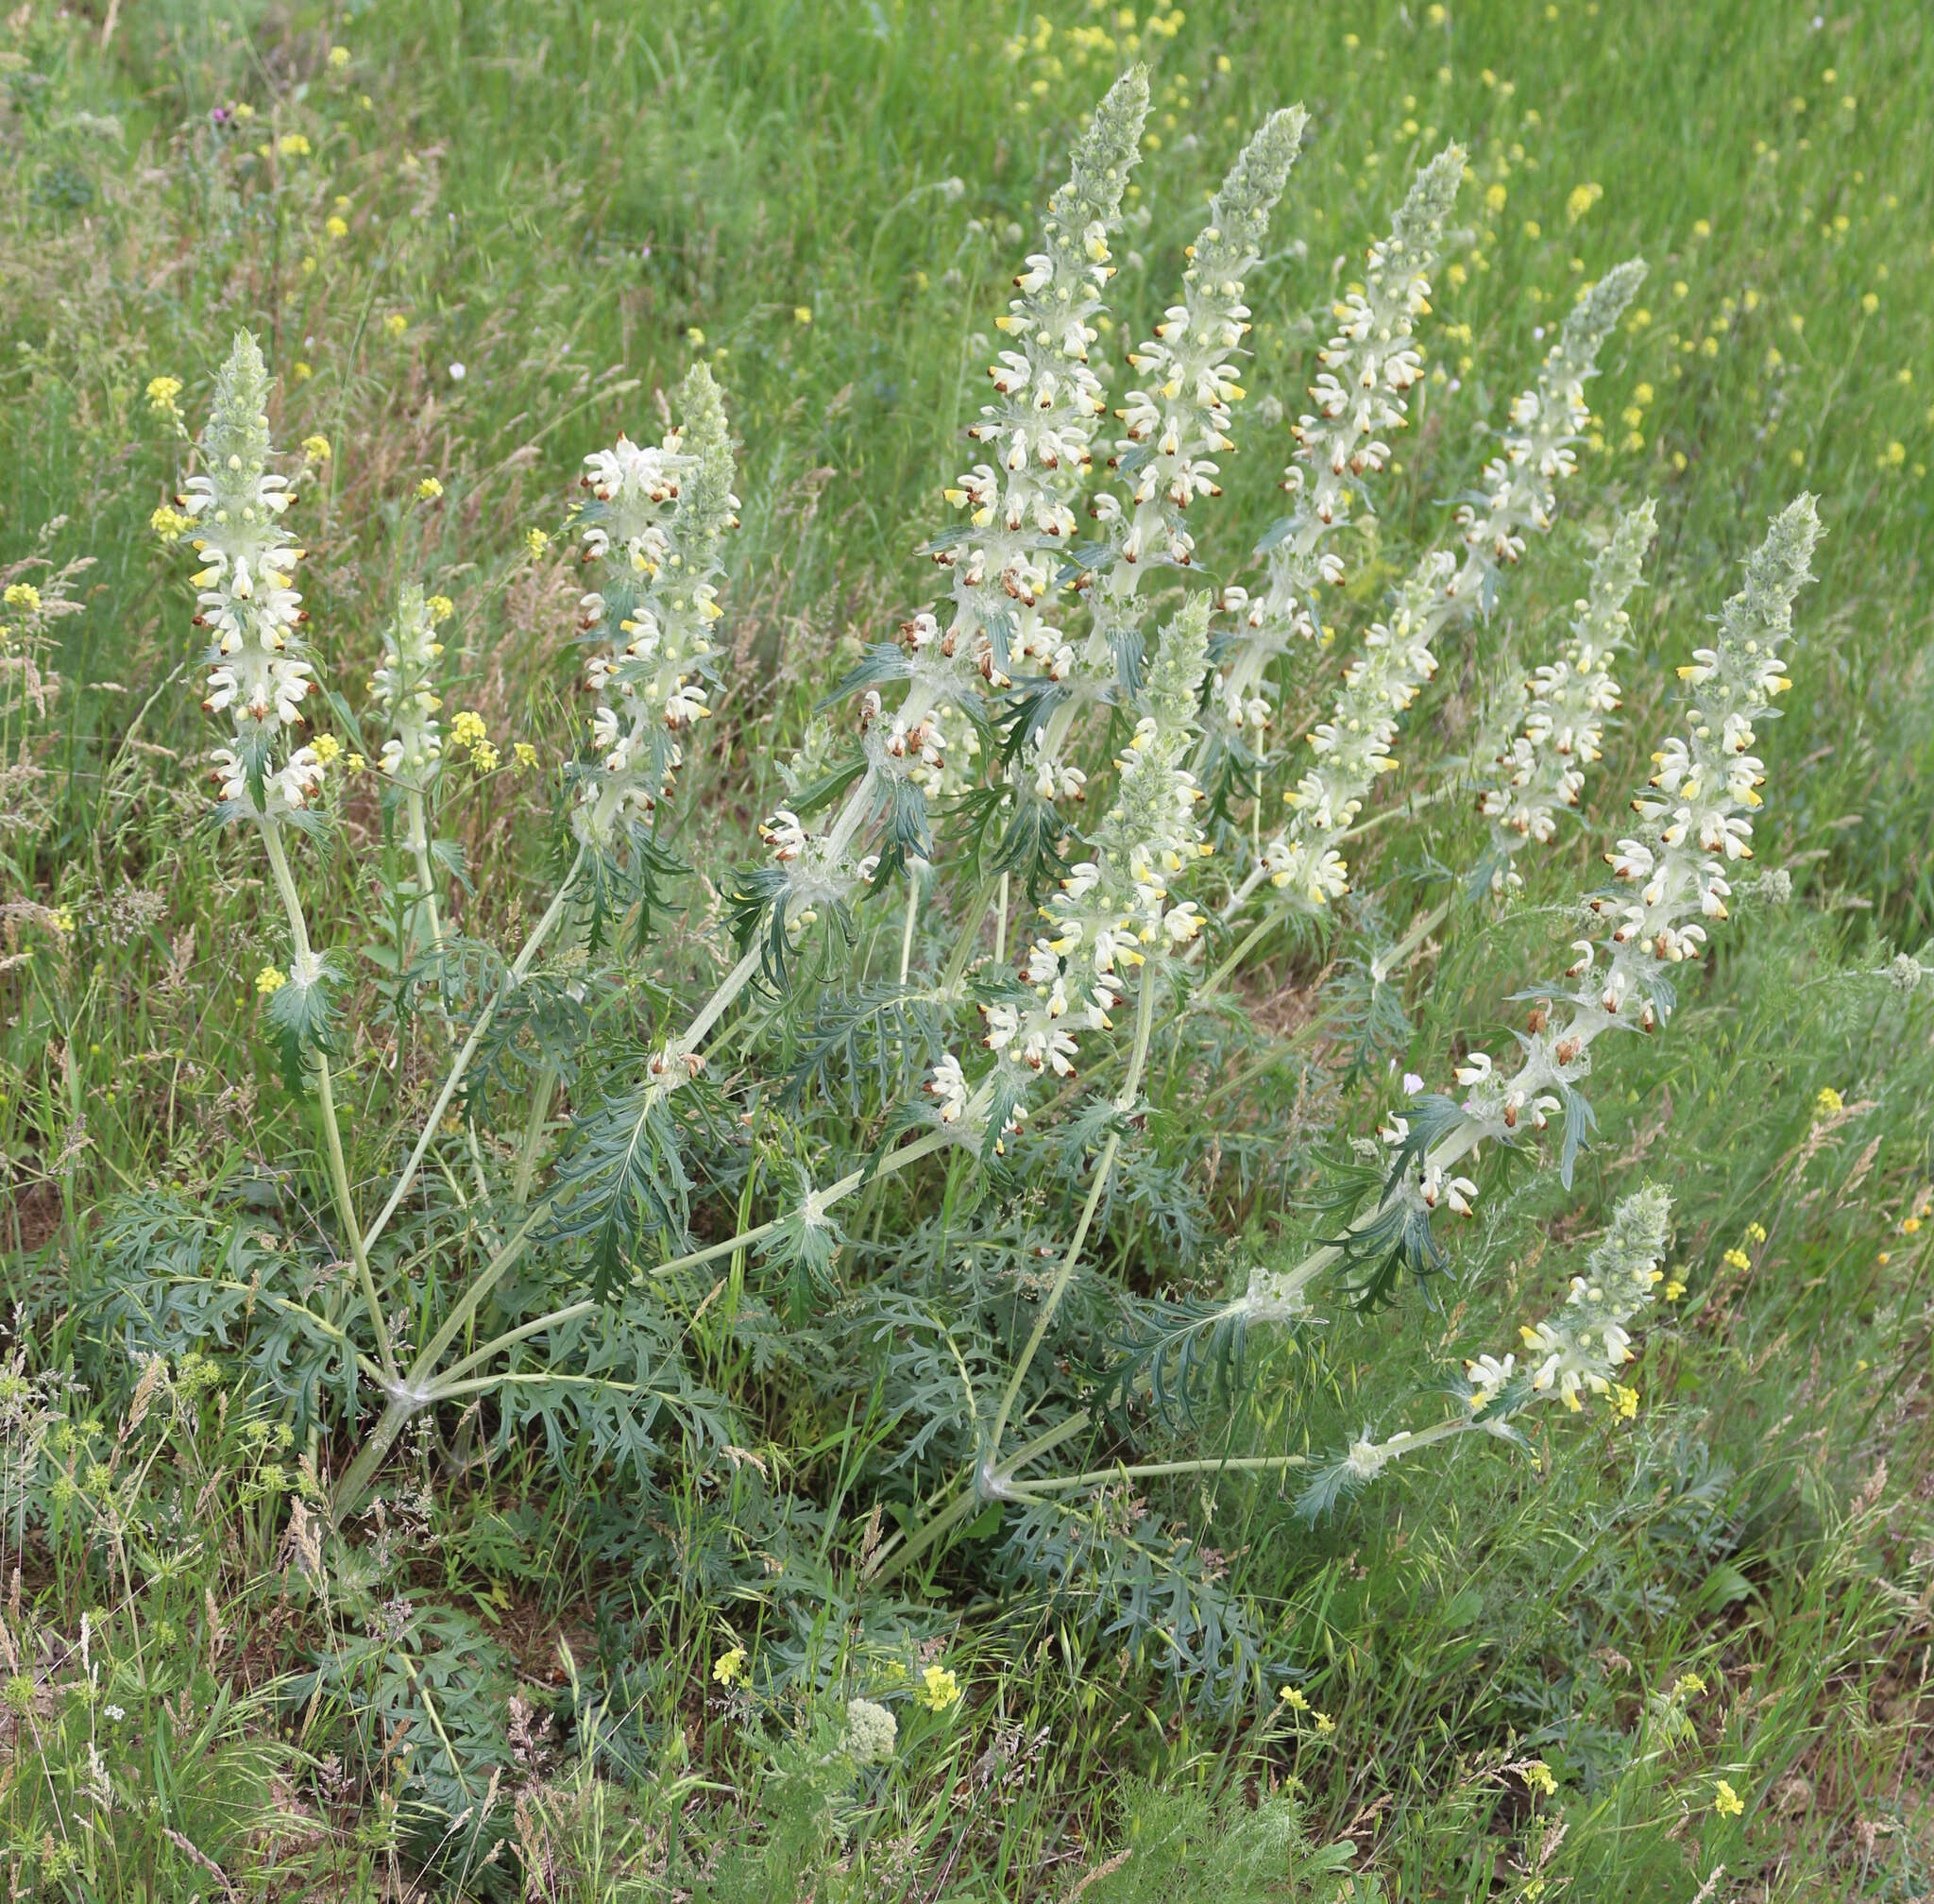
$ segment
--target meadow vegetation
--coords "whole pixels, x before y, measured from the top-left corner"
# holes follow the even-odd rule
[[[0,1858],[14,1896],[69,1898],[1900,1899],[1933,1894],[1934,644],[1924,575],[1934,438],[1929,21],[1918,6],[1207,5],[368,0],[26,0],[0,27]]]

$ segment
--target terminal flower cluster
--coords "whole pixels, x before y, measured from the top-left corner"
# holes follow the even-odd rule
[[[405,790],[427,794],[441,767],[442,744],[436,715],[442,705],[432,684],[432,673],[445,648],[436,638],[434,610],[419,586],[406,584],[400,593],[397,614],[385,635],[382,661],[366,685],[373,703],[391,727],[378,763],[381,770]]]
[[[952,573],[955,643],[997,686],[1030,661],[1050,665],[1067,643],[1042,608],[1077,528],[1074,507],[1092,468],[1094,436],[1106,407],[1103,381],[1089,360],[1103,290],[1113,272],[1110,239],[1119,223],[1122,196],[1137,156],[1147,102],[1146,72],[1137,67],[1115,83],[1075,149],[1069,180],[1050,199],[1042,251],[1030,255],[1014,280],[1016,294],[995,324],[1009,343],[989,371],[998,400],[984,407],[966,434],[990,458],[965,472],[945,495],[968,518],[964,530],[936,545],[935,557]]]
[[[323,790],[324,763],[313,748],[297,740],[304,701],[316,684],[299,627],[306,618],[292,575],[302,554],[285,534],[280,518],[294,498],[285,478],[271,470],[267,371],[254,336],[240,331],[216,380],[212,413],[203,439],[204,469],[189,479],[176,502],[194,526],[190,544],[202,565],[192,580],[198,593],[195,624],[210,632],[205,708],[232,720],[234,745],[216,749],[212,757],[222,802],[230,812],[275,817],[308,807]]]
[[[1492,886],[1499,891],[1522,884],[1511,862],[1525,842],[1549,843],[1555,836],[1559,809],[1576,808],[1587,767],[1601,758],[1605,719],[1620,706],[1620,690],[1608,666],[1630,638],[1630,618],[1624,605],[1637,581],[1655,526],[1655,508],[1650,498],[1621,517],[1593,569],[1587,597],[1578,604],[1567,644],[1559,655],[1520,684],[1510,717],[1518,730],[1494,760],[1495,781],[1480,794],[1479,810],[1492,821]]]
[[[1233,730],[1261,730],[1271,721],[1266,664],[1298,640],[1315,640],[1323,622],[1318,595],[1345,580],[1344,558],[1329,545],[1332,533],[1368,511],[1366,479],[1387,467],[1390,435],[1407,426],[1407,394],[1422,374],[1422,357],[1415,337],[1417,321],[1431,311],[1431,281],[1463,172],[1465,150],[1453,144],[1417,172],[1385,238],[1368,248],[1363,286],[1350,288],[1333,309],[1337,328],[1317,358],[1322,367],[1309,393],[1315,409],[1301,416],[1292,432],[1298,447],[1282,484],[1292,499],[1292,515],[1273,528],[1257,552],[1266,557],[1267,581],[1257,596],[1232,586],[1224,599],[1242,620],[1235,656],[1216,683],[1218,713]]]
[[[1596,352],[1643,278],[1644,266],[1636,261],[1616,268],[1575,306],[1540,370],[1537,386],[1516,399],[1511,413],[1518,434],[1506,434],[1505,453],[1485,467],[1491,501],[1484,518],[1503,541],[1472,542],[1466,505],[1465,559],[1438,550],[1423,556],[1400,589],[1390,620],[1371,625],[1363,654],[1347,668],[1331,721],[1315,727],[1308,740],[1318,761],[1284,797],[1293,811],[1288,826],[1265,844],[1257,871],[1300,908],[1318,910],[1349,891],[1349,867],[1339,849],[1376,777],[1397,766],[1392,749],[1401,715],[1438,666],[1434,645],[1444,628],[1493,605],[1500,547],[1516,561],[1527,529],[1548,529],[1555,512],[1554,484],[1576,469],[1569,443],[1583,418],[1578,393],[1595,370]]]
[[[1509,1414],[1512,1401],[1554,1396],[1577,1411],[1584,1394],[1615,1395],[1623,1413],[1636,1403],[1636,1395],[1620,1381],[1625,1364],[1632,1360],[1632,1332],[1665,1278],[1661,1264],[1667,1246],[1671,1200],[1662,1187],[1650,1185],[1620,1202],[1604,1238],[1590,1252],[1584,1274],[1572,1277],[1565,1302],[1547,1318],[1519,1330],[1526,1357],[1521,1369],[1515,1354],[1481,1356],[1466,1365],[1474,1412]]]
[[[1588,910],[1608,926],[1601,941],[1579,939],[1563,984],[1533,1011],[1521,1065],[1507,1077],[1484,1053],[1471,1053],[1457,1080],[1470,1087],[1455,1127],[1434,1151],[1471,1152],[1483,1140],[1516,1141],[1527,1124],[1539,1129],[1590,1071],[1590,1044],[1608,1028],[1651,1031],[1670,1013],[1675,999],[1672,968],[1700,955],[1710,926],[1725,920],[1732,876],[1752,852],[1752,810],[1760,806],[1764,765],[1751,751],[1773,698],[1790,686],[1780,651],[1791,637],[1792,603],[1810,575],[1810,556],[1822,530],[1813,498],[1803,494],[1781,514],[1746,565],[1745,587],[1724,605],[1714,642],[1678,671],[1687,687],[1686,735],[1670,739],[1653,757],[1657,772],[1632,803],[1639,823],[1605,858],[1613,870],[1614,888],[1587,898]]]
[[[1627,1419],[1637,1413],[1638,1393],[1619,1379],[1632,1356],[1633,1328],[1655,1299],[1669,1233],[1671,1198],[1660,1186],[1649,1184],[1618,1203],[1605,1235],[1589,1254],[1584,1274],[1572,1277],[1566,1301],[1548,1318],[1520,1331],[1526,1356],[1483,1354],[1464,1365],[1467,1410],[1417,1431],[1397,1430],[1379,1440],[1367,1426],[1302,1498],[1306,1511],[1316,1511],[1341,1491],[1356,1492],[1373,1483],[1393,1462],[1475,1430],[1527,1446],[1512,1418],[1538,1401],[1556,1398],[1576,1412],[1586,1394],[1611,1398],[1617,1414]]]
[[[722,538],[738,522],[730,440],[721,395],[707,368],[696,366],[679,392],[683,422],[657,446],[639,446],[626,437],[586,458],[584,558],[597,567],[599,586],[581,600],[588,639],[602,645],[586,665],[585,682],[597,700],[590,725],[594,760],[579,770],[579,801],[573,823],[581,842],[605,851],[628,829],[647,823],[684,758],[677,736],[709,715],[707,684],[717,649],[711,638]]]
[[[1597,352],[1645,279],[1646,265],[1637,259],[1620,264],[1582,295],[1564,323],[1558,342],[1545,359],[1536,386],[1514,400],[1499,454],[1486,463],[1482,477],[1483,501],[1462,505],[1456,518],[1468,553],[1451,592],[1462,598],[1495,590],[1497,571],[1522,557],[1527,531],[1547,532],[1555,518],[1557,483],[1576,473],[1576,446],[1590,420],[1584,386],[1597,371]]]
[[[1194,501],[1221,495],[1219,457],[1231,450],[1232,405],[1245,397],[1235,361],[1250,326],[1244,281],[1256,266],[1272,213],[1300,149],[1307,115],[1300,106],[1274,112],[1251,139],[1211,202],[1208,221],[1188,248],[1181,301],[1167,308],[1152,337],[1129,352],[1128,364],[1144,381],[1117,413],[1124,427],[1109,462],[1126,482],[1126,498],[1105,489],[1090,505],[1107,545],[1082,584],[1089,588],[1094,625],[1084,658],[1092,672],[1115,680],[1118,652],[1139,653],[1139,623],[1131,605],[1146,564],[1190,566],[1196,551],[1186,515]]]

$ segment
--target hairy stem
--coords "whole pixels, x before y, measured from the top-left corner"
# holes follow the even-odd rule
[[[430,855],[426,803],[421,790],[413,787],[406,790],[406,814],[411,835],[409,842],[416,874],[418,888],[425,909],[433,948],[441,959],[445,944]],[[481,1202],[487,1203],[489,1192],[474,1124],[467,1118],[464,1130],[474,1183]],[[454,1034],[438,988],[439,1012],[448,1032]]]
[[[551,1105],[560,1073],[555,1064],[547,1062],[541,1069],[534,1086],[516,1167],[513,1184],[513,1200],[520,1206],[528,1202],[539,1148],[547,1126]]]
[[[365,1253],[388,1224],[413,1182],[450,1103],[466,1073],[470,1061],[493,1021],[499,1006],[525,977],[542,945],[563,915],[566,899],[584,862],[585,852],[582,847],[550,904],[519,951],[496,996],[485,1006],[455,1059],[416,1146],[387,1201],[361,1243]]]
[[[332,1097],[331,1076],[327,1057],[320,1050],[314,1053],[317,1096],[332,1190],[340,1222],[348,1235],[362,1295],[375,1335],[380,1359],[387,1376],[396,1374],[395,1355],[369,1262],[367,1242],[362,1236],[347,1169],[346,1159]],[[300,900],[275,820],[262,818],[261,831],[275,884],[286,914],[296,959],[306,967],[314,959]]]
[[[1120,1148],[1119,1132],[1111,1134],[1096,1163],[1091,1188],[1067,1252],[1037,1317],[1035,1325],[1008,1383],[992,1432],[990,1445],[996,1457],[1026,1373],[1033,1362],[1074,1274],[1091,1225]],[[1116,1112],[1124,1114],[1134,1105],[1146,1058],[1152,1030],[1156,973],[1145,967],[1137,1008],[1135,1031],[1127,1075],[1115,1100]]]

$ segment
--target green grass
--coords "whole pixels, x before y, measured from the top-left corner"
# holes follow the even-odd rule
[[[1925,1696],[1934,1516],[1929,1516],[1927,1228],[1934,1053],[1924,990],[1911,1003],[1851,976],[1934,938],[1934,646],[1926,604],[1934,357],[1924,9],[1194,7],[1131,48],[1111,6],[41,6],[0,27],[0,563],[90,556],[58,628],[60,689],[43,717],[0,680],[7,761],[40,767],[0,782],[0,1250],[21,1381],[8,1386],[2,1572],[17,1577],[0,1714],[0,1858],[52,1896],[161,1898],[216,1882],[180,1840],[254,1894],[517,1896],[513,1871],[551,1873],[538,1896],[1908,1898],[1934,1884]],[[327,1214],[303,1105],[281,1088],[253,978],[277,947],[258,866],[200,823],[203,748],[179,554],[147,529],[188,447],[143,394],[169,374],[193,429],[236,325],[255,327],[280,379],[277,440],[330,443],[304,586],[329,685],[353,706],[399,578],[421,572],[455,600],[462,686],[495,735],[555,752],[578,717],[568,566],[556,536],[584,455],[622,430],[655,434],[655,400],[702,356],[724,383],[742,450],[731,665],[673,843],[694,865],[725,866],[775,801],[774,736],[792,738],[859,642],[885,638],[938,585],[913,550],[942,518],[1007,275],[1081,118],[1130,54],[1150,62],[1159,145],[1145,153],[1113,309],[1143,336],[1181,268],[1181,248],[1242,136],[1269,107],[1302,99],[1313,131],[1252,292],[1253,398],[1295,413],[1334,294],[1411,165],[1448,137],[1470,145],[1469,235],[1439,285],[1424,387],[1380,505],[1393,545],[1430,535],[1484,447],[1470,426],[1497,415],[1575,287],[1635,251],[1652,264],[1594,391],[1604,447],[1468,653],[1450,654],[1369,841],[1381,921],[1264,947],[1230,1017],[1157,1063],[1153,1155],[1209,1185],[1218,1227],[1255,1249],[1281,1228],[1315,1141],[1335,1121],[1349,1042],[1314,983],[1332,954],[1361,956],[1433,902],[1480,837],[1463,798],[1432,804],[1484,684],[1529,660],[1581,587],[1593,535],[1642,493],[1660,501],[1626,704],[1593,786],[1594,823],[1563,835],[1507,914],[1458,919],[1403,979],[1410,1025],[1377,1062],[1439,1075],[1548,963],[1560,905],[1593,876],[1617,793],[1642,778],[1670,672],[1768,518],[1802,486],[1829,528],[1769,756],[1762,859],[1794,876],[1786,908],[1743,905],[1667,1038],[1608,1056],[1596,1075],[1602,1136],[1562,1198],[1548,1174],[1500,1186],[1441,1310],[1335,1318],[1311,1352],[1257,1352],[1237,1440],[1325,1451],[1472,1342],[1505,1346],[1649,1173],[1677,1202],[1674,1262],[1689,1286],[1647,1334],[1637,1420],[1553,1419],[1538,1468],[1488,1442],[1405,1467],[1312,1530],[1293,1491],[1225,1479],[1149,1503],[1154,1525],[1187,1525],[1332,1732],[1267,1700],[1223,1713],[1159,1671],[1159,1647],[1099,1638],[1085,1607],[990,1590],[990,1541],[889,1593],[860,1587],[866,1395],[774,1376],[733,1317],[743,1281],[682,1318],[692,1361],[759,1437],[731,1462],[665,1467],[649,1500],[624,1470],[532,1436],[486,1448],[489,1417],[404,1445],[381,1522],[308,1562],[291,1521],[304,1459],[338,1466],[353,1451],[340,1399],[319,1398],[313,1443],[281,1422],[240,1352],[263,1286],[316,1255]],[[372,799],[303,868],[312,911],[354,956],[364,1031],[340,1090],[355,1176],[389,1170],[395,1110],[421,1106],[420,1045],[384,1017],[379,955],[393,944],[357,851],[382,825]],[[113,1199],[151,1183],[212,1225],[193,1256],[212,1360],[177,1367],[141,1401],[115,1345]],[[505,774],[451,802],[474,879],[464,929],[504,944],[557,872],[538,782]],[[811,1698],[895,1686],[925,1642],[967,1698],[947,1716],[900,1703],[901,1752],[843,1785],[814,1759]],[[710,896],[694,891],[634,994],[642,1020],[715,971]],[[1226,475],[1231,550],[1275,515],[1287,435],[1253,419]],[[230,197],[215,146],[305,136]],[[787,1672],[734,1692],[710,1676],[729,1645]],[[1228,1264],[1158,1257],[1164,1281],[1198,1294]]]

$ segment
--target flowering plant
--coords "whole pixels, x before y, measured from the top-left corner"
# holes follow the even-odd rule
[[[1479,1208],[1481,1154],[1543,1161],[1547,1128],[1565,1183],[1593,1124],[1583,1089],[1599,1032],[1662,1028],[1749,859],[1761,744],[1819,523],[1807,497],[1785,511],[1688,666],[1685,730],[1661,748],[1568,970],[1538,988],[1515,1067],[1467,1050],[1450,1094],[1414,1093],[1377,1159],[1334,1172],[1333,1220],[1303,1239],[1244,1237],[1221,1299],[1168,1303],[1100,1266],[1155,1232],[1167,1261],[1211,1254],[1209,1209],[1151,1142],[1149,1088],[1272,937],[1376,906],[1366,834],[1378,784],[1399,772],[1404,724],[1457,648],[1471,649],[1577,477],[1597,361],[1645,273],[1633,260],[1584,289],[1499,430],[1440,546],[1404,551],[1373,504],[1425,379],[1434,282],[1466,164],[1455,144],[1423,164],[1332,319],[1288,455],[1289,512],[1245,558],[1213,536],[1259,270],[1307,123],[1299,107],[1268,117],[1212,197],[1174,301],[1126,358],[1131,384],[1112,402],[1098,344],[1148,93],[1136,70],[1102,101],[1014,280],[968,468],[943,492],[959,519],[927,544],[945,592],[861,655],[789,758],[755,858],[707,881],[732,935],[711,989],[687,996],[663,957],[671,890],[688,876],[675,795],[705,725],[722,713],[716,638],[739,508],[724,396],[703,366],[684,380],[676,428],[592,451],[569,525],[582,564],[586,725],[559,766],[569,856],[514,956],[452,929],[435,820],[456,749],[496,762],[480,717],[444,719],[440,599],[403,585],[363,712],[401,857],[399,1011],[424,994],[436,1080],[386,1142],[379,1191],[351,1182],[333,1095],[344,972],[313,940],[291,851],[337,811],[348,756],[332,737],[305,738],[321,663],[307,642],[261,351],[238,337],[178,510],[195,552],[221,818],[260,842],[289,943],[268,1001],[291,1082],[314,1096],[338,1245],[354,1269],[355,1300],[277,1298],[375,1411],[333,1492],[338,1514],[362,1503],[409,1424],[487,1405],[492,1434],[583,1441],[648,1485],[670,1436],[697,1463],[741,1445],[756,1395],[695,1365],[687,1319],[720,1294],[760,1374],[786,1363],[875,1400],[888,1425],[863,1481],[899,1523],[867,1547],[867,1572],[890,1578],[973,1526],[1004,1533],[1004,1569],[1131,1604],[1152,1568],[1187,1573],[1176,1657],[1230,1687],[1256,1663],[1203,1567],[1163,1549],[1132,1487],[1154,1476],[1304,1470],[1312,1512],[1415,1451],[1473,1429],[1521,1440],[1512,1419],[1539,1397],[1615,1398],[1666,1239],[1664,1193],[1638,1192],[1518,1358],[1470,1355],[1444,1423],[1360,1439],[1327,1466],[1299,1445],[1212,1455],[1155,1443],[1237,1376],[1250,1334],[1309,1332],[1324,1297],[1378,1304],[1450,1267],[1437,1219]],[[1491,700],[1467,774],[1488,829],[1468,889],[1508,902],[1520,852],[1551,840],[1603,749],[1654,508],[1643,502],[1618,515],[1557,656]],[[1395,587],[1349,635],[1350,590],[1371,526]],[[507,1083],[521,1128],[494,1129]]]

